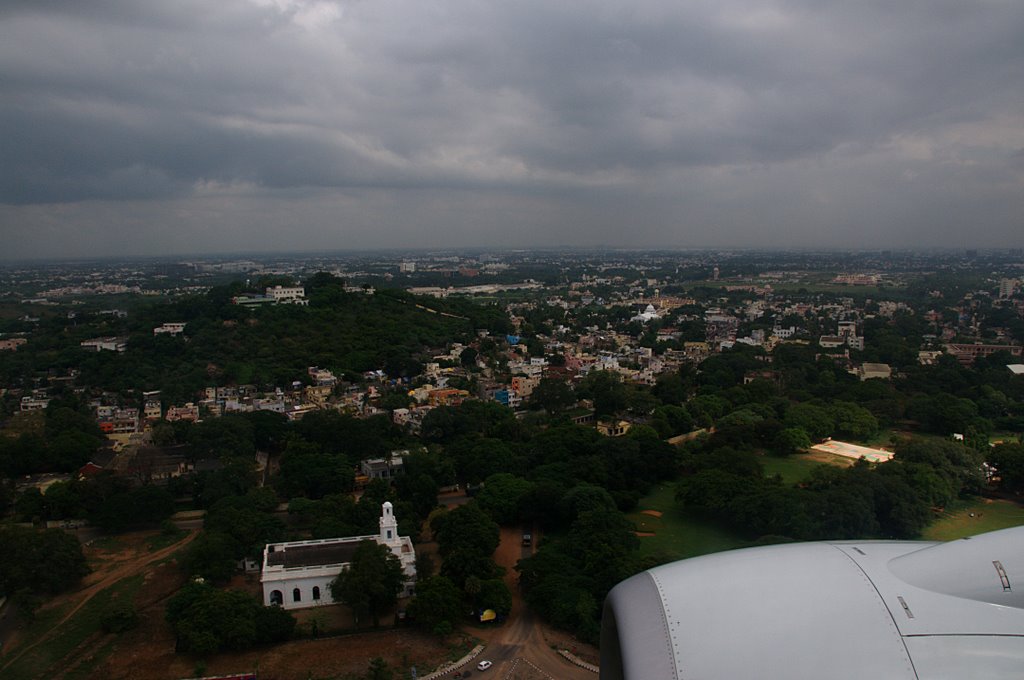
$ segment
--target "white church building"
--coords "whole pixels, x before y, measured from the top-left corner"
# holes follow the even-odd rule
[[[652,304],[648,304],[644,311],[631,318],[630,321],[637,321],[641,323],[646,324],[653,320],[656,320],[661,318]]]
[[[351,562],[356,549],[362,541],[371,540],[388,547],[401,563],[406,578],[404,596],[412,595],[416,578],[414,549],[410,537],[399,536],[392,503],[384,502],[379,522],[380,530],[377,535],[286,542],[269,544],[264,549],[261,579],[264,606],[279,605],[286,609],[295,609],[334,604],[328,586]]]

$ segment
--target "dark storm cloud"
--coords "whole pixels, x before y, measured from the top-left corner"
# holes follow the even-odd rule
[[[994,243],[1021,240],[1019,225],[1024,184],[1018,150],[1024,147],[1024,6],[1015,0],[950,1],[712,0],[617,3],[526,1],[508,3],[270,0],[145,3],[122,0],[83,3],[33,0],[0,5],[0,204],[0,229],[80,227],[84,238],[119,219],[143,232],[171,225],[197,234],[213,220],[261,223],[260,215],[293,215],[295,237],[319,242],[364,233],[369,246],[409,242],[408,221],[430,226],[432,242],[512,241],[509,232],[566,243],[622,238],[624,221],[636,224],[629,236],[651,245],[729,244],[845,243],[858,213],[870,214],[883,236],[919,243],[937,221],[973,219]],[[271,224],[232,231],[269,239]],[[487,206],[513,215],[486,218]],[[379,215],[387,215],[389,229],[372,226]],[[777,232],[765,240],[765,219]]]

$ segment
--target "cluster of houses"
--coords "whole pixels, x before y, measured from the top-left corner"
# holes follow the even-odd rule
[[[361,415],[381,414],[377,399],[386,392],[404,391],[408,398],[405,407],[389,410],[396,423],[416,430],[427,412],[439,406],[456,405],[469,398],[490,399],[516,410],[522,409],[544,376],[574,381],[595,370],[615,372],[628,382],[652,385],[660,374],[678,369],[684,363],[698,364],[713,354],[738,345],[761,347],[769,352],[780,343],[799,343],[814,346],[820,355],[831,357],[862,379],[890,378],[893,370],[885,364],[855,361],[853,352],[865,350],[863,323],[874,316],[889,317],[911,310],[903,302],[867,301],[858,305],[851,296],[818,303],[774,294],[770,284],[726,285],[726,291],[748,293],[742,303],[731,302],[736,296],[719,298],[717,304],[700,305],[692,298],[659,295],[658,280],[623,281],[620,277],[586,277],[569,285],[566,295],[508,305],[509,317],[516,330],[523,326],[525,310],[544,305],[571,311],[609,304],[590,291],[592,286],[614,286],[616,292],[606,293],[615,304],[632,306],[636,313],[618,327],[571,329],[559,324],[549,336],[539,335],[544,355],[531,355],[516,334],[490,338],[504,349],[498,359],[478,354],[467,366],[460,359],[467,348],[457,342],[435,353],[420,375],[410,380],[391,380],[381,371],[368,372],[365,384],[343,384],[328,368],[310,367],[304,379],[267,391],[250,384],[209,387],[192,402],[162,407],[158,395],[145,394],[140,409],[118,407],[119,399],[99,399],[94,405],[101,430],[112,435],[140,434],[155,420],[195,420],[232,413],[269,410],[296,420],[317,409],[337,409]],[[924,316],[935,328],[931,347],[920,352],[920,363],[934,363],[944,351],[966,364],[1000,350],[1020,357],[1022,348],[1006,340],[999,343],[949,342],[977,331],[976,310],[987,291],[968,293],[956,307],[955,321],[933,309]],[[239,304],[307,304],[303,287],[267,287],[266,295],[234,300]],[[82,340],[81,347],[95,351],[125,351],[127,337]],[[675,324],[698,320],[704,329],[704,339],[685,339]],[[1021,305],[1011,297],[1016,289],[1016,280],[1000,281],[998,303]],[[46,391],[22,397],[22,411],[46,408]],[[154,335],[181,335],[186,323],[168,321],[153,329]],[[646,333],[653,330],[660,345],[658,353],[638,342],[637,325]],[[6,341],[15,350],[25,340],[17,338]],[[775,321],[771,329],[758,321],[767,316]],[[810,328],[829,330],[812,336]],[[489,336],[482,331],[478,341]],[[606,427],[612,433],[622,428]]]
[[[894,370],[886,364],[856,359],[866,347],[863,331],[866,320],[915,312],[903,302],[775,293],[769,281],[785,280],[785,271],[755,281],[724,285],[727,295],[700,304],[692,298],[659,294],[664,281],[584,275],[561,294],[506,305],[513,331],[499,336],[483,331],[469,344],[452,343],[431,353],[420,375],[406,379],[391,379],[382,371],[369,371],[360,383],[343,382],[327,367],[311,367],[291,384],[270,389],[245,384],[206,387],[192,402],[165,405],[158,392],[146,392],[135,406],[125,406],[123,395],[103,394],[92,402],[98,425],[120,447],[143,443],[149,427],[157,421],[195,421],[234,413],[270,410],[296,420],[315,410],[334,409],[364,417],[387,412],[395,422],[415,433],[430,410],[472,399],[493,400],[516,411],[523,409],[544,377],[573,382],[596,370],[614,372],[627,382],[652,386],[660,375],[686,364],[698,364],[716,353],[741,344],[763,348],[767,355],[780,343],[798,343],[813,347],[819,356],[828,356],[862,379],[891,379]],[[1016,280],[1002,280],[997,291],[973,291],[951,306],[934,293],[935,308],[922,314],[933,330],[919,354],[920,364],[935,363],[945,353],[965,364],[1003,350],[1020,358],[1021,346],[1013,343],[1004,329],[985,327],[986,342],[980,342],[979,314],[983,306],[1009,305],[1024,316],[1024,303],[1018,298]],[[552,323],[548,334],[531,333],[529,350],[518,333],[526,327],[526,316],[543,308],[558,310],[562,321]],[[578,313],[627,305],[633,313],[598,326],[581,327],[573,321]],[[303,287],[273,286],[256,304],[307,304]],[[94,351],[125,351],[126,337],[83,340],[81,347]],[[21,411],[43,410],[50,400],[46,388],[21,395]],[[594,423],[603,434],[614,436],[628,432],[629,422],[614,421]],[[185,331],[185,323],[170,320],[153,329],[154,335],[179,336]],[[406,404],[396,409],[393,398],[385,410],[381,396],[403,394]],[[26,341],[11,337],[2,348],[15,351]],[[576,416],[590,422],[584,403]],[[693,338],[693,326],[703,329],[703,338]],[[463,353],[472,348],[473,361],[463,361]],[[657,351],[647,341],[654,335]],[[486,340],[491,350],[480,352]],[[771,372],[769,356],[764,371]],[[847,285],[861,285],[850,278]]]

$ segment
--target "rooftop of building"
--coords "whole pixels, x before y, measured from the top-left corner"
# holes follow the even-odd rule
[[[274,544],[268,546],[267,561],[267,567],[282,567],[286,569],[294,568],[323,566],[350,563],[357,548],[362,540],[373,540],[371,536],[316,542],[297,542],[297,544]]]

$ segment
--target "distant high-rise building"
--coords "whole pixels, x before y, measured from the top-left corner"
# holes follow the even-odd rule
[[[999,298],[1010,298],[1015,294],[1018,283],[1016,279],[1001,279],[999,285]]]

